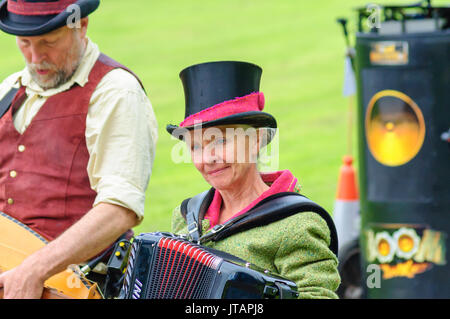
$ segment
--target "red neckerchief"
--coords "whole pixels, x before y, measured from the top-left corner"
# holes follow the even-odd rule
[[[270,188],[261,194],[261,195],[242,210],[233,215],[229,220],[238,216],[246,212],[252,208],[263,199],[280,192],[293,192],[298,180],[293,175],[289,170],[285,170],[281,171],[268,173],[260,173],[263,180]],[[222,207],[222,198],[219,191],[215,190],[215,193],[212,201],[206,213],[204,218],[209,220],[211,228],[217,225],[219,220],[221,205]]]

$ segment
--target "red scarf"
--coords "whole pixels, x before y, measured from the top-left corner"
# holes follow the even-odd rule
[[[293,192],[297,184],[297,178],[288,170],[281,171],[268,173],[260,173],[263,180],[270,188],[264,192],[256,199],[243,209],[235,214],[229,219],[227,221],[236,217],[246,212],[252,208],[258,203],[262,200],[268,197],[277,193],[286,192]],[[220,215],[220,211],[222,204],[222,198],[219,191],[215,190],[215,193],[212,201],[205,215],[205,219],[209,219],[211,228],[217,225],[219,220]]]

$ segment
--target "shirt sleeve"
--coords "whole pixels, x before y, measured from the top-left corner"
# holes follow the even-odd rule
[[[155,155],[157,136],[157,124],[151,103],[133,75],[123,69],[115,69],[106,75],[99,84],[92,97],[86,121],[86,143],[90,156],[87,169],[92,189],[98,193],[94,202],[94,206],[102,202],[119,205],[132,210],[141,220],[144,216],[145,194],[150,178]]]
[[[13,88],[19,88],[20,86],[18,82],[19,79],[22,73],[22,71],[13,74],[7,77],[4,81],[0,83],[0,100],[4,98],[9,91]]]

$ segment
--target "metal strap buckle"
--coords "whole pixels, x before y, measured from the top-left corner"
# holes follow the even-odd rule
[[[212,233],[216,233],[222,230],[225,226],[226,225],[220,224],[215,226],[214,226],[211,231]]]
[[[195,221],[191,223],[187,226],[187,227],[189,234],[190,234],[194,233],[198,231],[198,225]]]

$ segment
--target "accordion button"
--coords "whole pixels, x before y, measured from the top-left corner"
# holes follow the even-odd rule
[[[278,291],[276,288],[270,286],[266,286],[264,289],[264,295],[268,297],[275,297]]]

